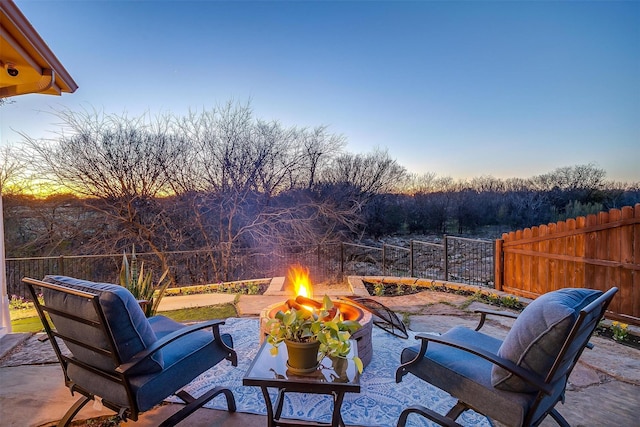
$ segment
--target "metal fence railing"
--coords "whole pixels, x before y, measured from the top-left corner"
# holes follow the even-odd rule
[[[313,282],[339,282],[347,275],[409,277],[426,278],[493,287],[493,242],[445,236],[442,243],[431,243],[414,240],[408,241],[406,246],[383,244],[377,247],[349,243],[292,247],[272,251],[236,250],[225,252],[220,249],[197,251],[166,252],[162,254],[175,280],[174,287],[270,277],[284,276],[291,265],[300,264],[308,268]],[[28,296],[21,282],[22,277],[41,278],[50,274],[71,276],[96,281],[116,283],[123,255],[110,254],[106,255],[65,256],[30,258],[8,258],[6,262],[8,291],[9,295]],[[152,271],[157,278],[162,272],[162,265],[157,255],[150,253],[137,253],[138,262],[145,262],[145,270]]]
[[[421,278],[438,279],[444,279],[446,276],[446,271],[445,244],[446,240],[441,244],[418,241],[411,241],[412,257],[412,276]]]
[[[442,243],[433,243],[414,240],[409,241],[407,247],[385,244],[378,247],[374,247],[355,244],[343,243],[342,272],[346,275],[408,277],[423,278],[492,287],[494,283],[494,261],[493,254],[495,245],[493,241],[444,236]]]
[[[494,288],[494,251],[495,245],[493,241],[489,241],[448,236],[445,240],[446,242],[446,260],[445,272],[446,270],[445,280],[460,283],[490,287]]]

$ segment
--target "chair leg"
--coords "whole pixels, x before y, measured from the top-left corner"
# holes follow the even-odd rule
[[[450,419],[456,420],[461,414],[469,409],[470,409],[467,405],[460,401],[456,401],[458,402],[447,412],[446,416]]]
[[[570,425],[560,413],[554,408],[549,413],[550,416],[556,421],[559,426],[564,427],[570,427]]]
[[[77,414],[91,399],[84,395],[78,399],[68,410],[65,414],[63,418],[58,422],[57,427],[65,427],[69,426],[72,420]]]
[[[196,399],[185,391],[181,391],[175,394],[187,403],[183,408],[164,421],[159,427],[169,427],[175,425],[221,393],[225,395],[227,402],[228,412],[236,412],[236,404],[235,399],[231,391],[228,389],[220,387],[215,387]]]
[[[398,422],[397,427],[405,427],[408,417],[411,413],[415,413],[435,422],[441,426],[450,427],[461,427],[461,425],[457,423],[452,419],[444,416],[429,409],[421,405],[415,405],[407,408],[402,412],[399,418]]]

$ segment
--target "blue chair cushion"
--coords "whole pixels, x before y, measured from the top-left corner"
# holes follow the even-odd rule
[[[147,411],[175,392],[191,382],[195,378],[217,364],[227,356],[227,352],[215,339],[210,329],[203,329],[184,336],[169,344],[161,350],[164,357],[164,368],[162,372],[150,374],[138,375],[129,378],[134,400],[140,411]],[[122,406],[128,406],[128,399],[121,386],[101,376],[71,364],[68,373],[75,383],[84,387],[90,386],[101,391],[98,395],[107,401]],[[148,319],[151,326],[159,338],[181,329],[186,326],[160,315]],[[229,334],[221,334],[221,338],[227,346],[232,347],[234,342]]]
[[[409,372],[429,383],[445,391],[463,402],[472,402],[475,409],[486,416],[510,426],[522,425],[527,411],[535,398],[535,394],[520,394],[497,389],[491,386],[491,371],[493,364],[485,359],[468,352],[456,348],[435,343],[429,343],[427,351],[423,359],[408,368]],[[502,341],[488,335],[457,325],[445,333],[443,337],[466,343],[494,354],[498,351]],[[401,355],[401,363],[405,363],[415,358],[419,352],[419,346],[405,348]],[[422,400],[420,404],[430,407],[430,401]]]
[[[99,295],[99,302],[113,337],[122,363],[126,363],[135,355],[157,341],[156,335],[135,298],[126,288],[115,284],[99,283],[62,276],[54,276],[48,275],[43,281]],[[44,296],[46,305],[98,321],[97,314],[91,304],[87,304],[86,299],[44,289]],[[70,337],[85,341],[99,348],[108,349],[108,344],[103,335],[87,329],[92,327],[54,315],[50,315],[56,328]],[[68,341],[64,342],[76,358],[100,369],[113,371],[116,366],[115,360]],[[162,354],[158,352],[137,366],[130,374],[134,375],[145,374],[161,371],[164,365]]]
[[[518,317],[498,350],[498,355],[509,360],[526,369],[534,372],[543,377],[547,376],[581,310],[600,296],[602,292],[590,289],[574,288],[568,288],[548,293],[541,296],[528,305]],[[491,376],[491,381],[494,387],[504,390],[519,392],[534,392],[538,390],[518,377],[497,366],[493,366]]]

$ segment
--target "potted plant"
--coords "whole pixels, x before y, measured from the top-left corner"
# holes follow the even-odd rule
[[[351,334],[361,327],[359,322],[352,320],[343,320],[341,313],[333,304],[330,298],[325,295],[322,304],[318,302],[313,306],[296,306],[299,308],[291,308],[285,312],[279,310],[267,324],[267,342],[272,345],[271,353],[275,355],[278,353],[278,345],[283,342],[287,347],[289,359],[287,363],[289,369],[296,373],[307,373],[315,371],[320,361],[326,356],[345,359],[349,353],[351,346]],[[359,357],[355,356],[353,360],[359,373],[363,371],[363,364]],[[305,353],[305,348],[309,355],[306,359],[301,353]]]

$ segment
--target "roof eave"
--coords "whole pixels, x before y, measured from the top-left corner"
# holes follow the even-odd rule
[[[2,25],[4,29],[14,39],[6,41],[17,43],[20,47],[40,68],[39,73],[42,77],[39,81],[13,85],[0,88],[0,98],[30,93],[40,93],[56,95],[63,93],[72,93],[76,91],[78,86],[71,76],[24,15],[11,0],[0,0],[0,11],[2,15]]]

